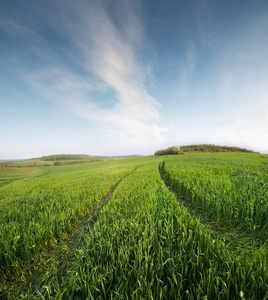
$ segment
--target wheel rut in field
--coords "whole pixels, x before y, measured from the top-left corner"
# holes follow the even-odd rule
[[[202,209],[197,207],[193,204],[187,198],[182,195],[180,195],[179,191],[175,190],[168,181],[166,177],[165,162],[164,160],[163,162],[159,163],[158,168],[160,176],[169,191],[174,194],[178,201],[183,207],[187,209],[188,214],[192,217],[199,219],[202,226],[209,229],[211,233],[211,237],[214,238],[219,237],[226,244],[229,249],[234,250],[238,250],[242,252],[247,251],[251,251],[252,246],[258,248],[263,246],[267,244],[267,241],[257,240],[255,236],[245,232],[238,228],[227,225],[210,215]]]
[[[124,176],[113,185],[105,196],[93,205],[90,208],[89,212],[85,217],[81,219],[79,223],[73,231],[59,243],[56,249],[49,251],[44,251],[42,254],[42,261],[46,263],[42,267],[44,271],[32,271],[32,274],[25,277],[24,281],[17,281],[12,283],[11,294],[13,290],[15,296],[17,293],[32,292],[37,292],[40,296],[39,292],[43,290],[47,283],[52,284],[54,280],[58,281],[59,278],[66,277],[68,269],[71,264],[75,259],[75,252],[83,247],[85,240],[84,238],[97,221],[104,207],[109,201],[114,191],[120,183],[123,180],[132,174],[144,165],[140,165]]]
[[[40,174],[35,176],[36,177],[41,177],[49,175],[52,171],[53,170],[48,170]]]
[[[69,238],[61,247],[64,253],[66,250],[67,249],[71,250],[72,254],[77,249],[80,244],[80,247],[83,243],[84,237],[98,219],[98,218],[104,207],[108,202],[112,196],[113,193],[122,180],[129,176],[142,166],[139,166],[124,176],[113,185],[109,191],[106,196],[99,201],[94,204],[90,209],[89,213],[81,220],[73,232],[69,235]],[[63,256],[59,253],[59,258]]]

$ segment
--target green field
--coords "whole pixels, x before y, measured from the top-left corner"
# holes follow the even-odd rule
[[[184,155],[150,156],[70,165],[37,167],[21,169],[8,167],[0,169],[0,299],[257,299],[268,299],[268,156],[254,153],[220,153],[193,153]]]
[[[82,154],[56,154],[54,155],[44,156],[35,158],[27,159],[16,160],[6,161],[0,161],[0,176],[7,168],[12,169],[15,171],[14,168],[22,168],[45,167],[63,165],[69,165],[87,163],[109,160],[126,159],[130,158],[139,157],[138,155],[122,156],[93,156]]]

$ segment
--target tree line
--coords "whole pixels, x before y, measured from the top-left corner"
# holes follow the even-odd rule
[[[43,161],[56,161],[73,160],[82,160],[89,159],[93,158],[89,155],[83,154],[57,154],[53,155],[45,156],[40,157],[40,160]]]
[[[192,145],[176,146],[165,148],[167,149],[158,150],[153,154],[156,155],[169,155],[171,154],[176,155],[180,155],[185,153],[186,152],[239,152],[252,153],[256,153],[252,150],[249,150],[249,149],[232,146],[223,146],[211,144],[198,144],[196,145]]]

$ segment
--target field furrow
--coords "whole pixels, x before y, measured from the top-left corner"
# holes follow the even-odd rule
[[[0,218],[1,234],[0,239],[2,278],[0,297],[7,299],[174,299],[268,299],[268,253],[265,241],[267,232],[267,172],[266,161],[260,156],[253,154],[217,154],[192,154],[181,156],[147,157],[79,166],[62,166],[51,168],[52,172],[47,176],[20,180],[0,189]]]
[[[68,173],[51,176],[40,177],[27,180],[21,180],[10,185],[0,189],[0,225],[1,229],[0,242],[0,275],[2,279],[16,280],[25,276],[38,261],[42,260],[42,251],[52,251],[57,248],[59,242],[67,237],[83,216],[88,215],[92,207],[98,202],[106,197],[120,179],[136,169],[137,165],[131,165],[122,166],[120,170],[113,168],[104,168],[100,165],[99,169],[95,169],[86,171],[73,173]]]
[[[203,209],[199,206],[196,206],[192,199],[188,198],[191,196],[186,196],[179,190],[175,188],[171,181],[168,181],[167,171],[165,168],[165,160],[158,165],[158,167],[160,176],[163,181],[168,189],[173,193],[181,205],[186,208],[191,217],[196,218],[200,221],[202,225],[210,230],[212,238],[218,237],[222,239],[230,249],[234,249],[239,250],[239,255],[241,255],[241,252],[248,251],[252,251],[252,247],[259,248],[263,246],[267,243],[267,239],[264,235],[261,239],[257,239],[255,234],[246,232],[228,222],[227,224],[216,216],[208,213],[208,211]]]
[[[241,293],[251,299],[263,299],[268,296],[267,291],[267,284],[268,276],[265,267],[267,260],[263,261],[264,254],[259,252],[253,257],[249,253],[239,257],[229,250],[221,239],[213,238],[210,231],[202,226],[197,218],[192,218],[184,207],[179,204],[174,194],[169,191],[160,177],[158,170],[158,161],[144,166],[122,180],[115,190],[109,202],[105,206],[94,225],[85,236],[85,244],[75,252],[75,258],[70,264],[66,275],[52,265],[49,271],[54,280],[44,281],[42,286],[35,290],[28,291],[25,297],[40,298],[40,294],[43,298],[70,299],[186,299],[240,299]]]
[[[169,157],[161,166],[161,171],[165,181],[173,190],[181,196],[191,209],[202,214],[217,224],[227,227],[234,227],[239,230],[251,235],[261,242],[265,243],[268,238],[268,225],[267,221],[268,217],[268,173],[266,165],[255,155],[245,154],[235,157],[235,155],[209,154],[199,154],[201,155],[177,159]]]
[[[59,242],[58,247],[52,251],[42,253],[42,261],[39,262],[39,268],[36,272],[34,266],[30,271],[23,279],[6,285],[2,292],[3,296],[5,292],[7,297],[15,297],[21,292],[29,291],[34,287],[35,291],[41,288],[48,283],[52,285],[55,280],[54,272],[50,271],[57,269],[61,276],[68,276],[68,270],[75,257],[75,253],[85,245],[85,237],[94,225],[104,207],[112,197],[113,192],[123,179],[135,172],[135,171],[142,166],[139,166],[134,169],[125,175],[113,185],[106,196],[95,203],[90,207],[87,214],[75,227],[71,233],[65,236],[63,241]]]

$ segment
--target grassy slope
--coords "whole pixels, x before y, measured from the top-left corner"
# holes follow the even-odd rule
[[[181,195],[185,196],[186,200],[205,212],[216,221],[219,220],[229,226],[236,226],[250,232],[267,232],[268,199],[268,186],[267,188],[268,174],[267,169],[268,157],[254,154],[241,154],[237,155],[233,153],[224,154],[222,153],[207,153],[197,155],[185,156],[179,159],[167,157],[163,172],[164,176],[173,189]]]
[[[267,156],[253,155],[243,156],[235,154],[215,154],[204,157],[205,153],[177,157],[145,157],[119,161],[67,166],[49,167],[50,173],[42,177],[25,179],[0,189],[0,209],[11,204],[36,196],[38,201],[44,201],[43,195],[49,194],[49,209],[55,205],[59,205],[60,210],[54,210],[59,221],[66,217],[66,210],[59,214],[66,205],[66,196],[71,193],[80,201],[67,203],[67,208],[82,204],[81,212],[73,214],[73,224],[94,202],[84,202],[82,194],[91,189],[91,197],[100,191],[96,199],[101,200],[111,189],[113,183],[117,185],[110,195],[110,199],[95,224],[91,225],[76,246],[76,251],[69,255],[71,250],[66,246],[66,257],[57,257],[57,250],[52,250],[48,265],[39,264],[34,271],[25,257],[21,257],[20,261],[28,262],[16,270],[20,276],[28,270],[33,272],[32,278],[27,276],[21,285],[12,284],[14,288],[4,284],[5,295],[20,295],[19,286],[25,286],[22,290],[26,297],[40,299],[40,292],[46,298],[50,295],[58,295],[58,300],[68,297],[80,299],[87,297],[120,298],[118,296],[163,299],[201,299],[206,296],[210,299],[240,299],[241,291],[245,294],[245,298],[260,299],[267,297],[267,273],[264,269],[268,261],[266,248],[250,248],[245,252],[230,248],[225,240],[207,224],[202,224],[195,215],[191,216],[164,184],[158,169],[159,163],[166,159],[167,170],[180,166],[185,164],[184,177],[195,174],[196,181],[206,169],[194,173],[193,165],[203,165],[221,158],[234,163],[238,157],[244,157],[243,165],[248,162],[252,170],[256,164],[267,166]],[[96,177],[99,178],[97,189],[92,189],[92,185],[96,183]],[[33,201],[31,207],[37,210],[34,215],[38,212],[38,207]],[[228,165],[223,168],[218,168],[217,172],[228,170]],[[55,203],[53,195],[60,193]],[[13,241],[20,232],[16,232],[14,237],[8,240]],[[67,269],[62,267],[65,263],[68,259]],[[208,168],[214,179],[215,174]],[[5,205],[1,206],[1,201],[6,201]],[[60,232],[58,226],[55,232]],[[21,254],[25,254],[24,248]],[[86,194],[85,200],[89,199]]]
[[[43,173],[43,170],[40,168],[27,168],[5,167],[1,167],[0,165],[0,187],[13,182],[14,181],[23,179],[29,177],[33,176],[37,176]]]
[[[0,168],[9,167],[32,167],[49,166],[53,165],[53,163],[57,162],[63,164],[81,163],[85,162],[86,163],[90,161],[95,162],[95,161],[110,160],[126,159],[142,157],[138,155],[115,156],[94,156],[79,154],[74,154],[64,155],[58,154],[60,155],[53,155],[40,157],[21,160],[2,161],[2,163],[0,160]],[[1,175],[1,171],[0,169],[0,173]]]
[[[45,161],[40,158],[36,158],[25,160],[6,162],[0,163],[0,187],[18,180],[24,179],[30,177],[41,176],[64,173],[65,172],[70,172],[88,169],[88,158],[86,157],[83,159],[78,160],[85,163],[85,167],[81,166],[81,164],[75,164],[56,166],[56,169],[53,165],[54,161]],[[100,156],[96,157],[91,157],[94,164],[91,168],[95,169],[95,163],[99,161],[111,161],[123,159],[140,158],[137,156],[133,156],[103,157]],[[69,160],[57,161],[63,164],[77,162],[77,159]],[[96,164],[97,168],[101,165]],[[32,167],[20,167],[23,166],[30,166]],[[43,164],[47,164],[47,166],[42,166]]]
[[[43,168],[44,173],[38,176],[25,178],[14,182],[0,188],[0,208],[1,212],[0,219],[1,228],[0,245],[0,273],[17,276],[22,273],[27,266],[32,263],[32,257],[48,247],[55,247],[61,235],[70,230],[71,226],[78,220],[85,215],[94,203],[104,198],[119,180],[134,169],[141,163],[142,159],[132,159],[120,161],[109,161],[79,165],[62,166]]]

